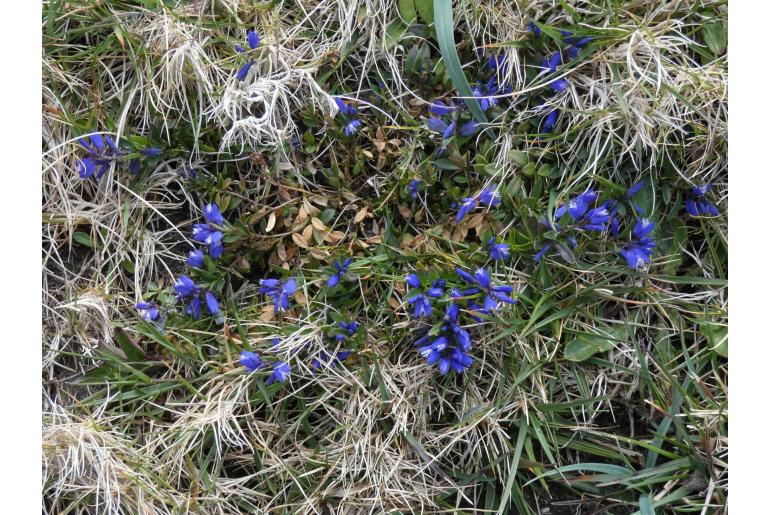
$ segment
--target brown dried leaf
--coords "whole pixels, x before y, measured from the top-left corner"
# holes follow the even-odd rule
[[[362,222],[368,213],[368,207],[365,207],[359,211],[358,212],[355,216],[353,220],[355,224]]]
[[[321,211],[319,209],[311,205],[307,198],[303,198],[303,206],[305,210],[309,215],[314,216],[318,215]]]
[[[308,225],[303,231],[302,235],[306,241],[306,242],[310,243],[313,233],[313,229],[312,225]]]
[[[399,309],[401,304],[400,303],[396,298],[392,297],[390,297],[388,303],[389,301],[390,306],[395,310]]]
[[[276,221],[276,216],[274,212],[271,212],[268,218],[267,223],[265,228],[265,232],[269,232],[274,228]]]
[[[330,243],[335,243],[339,242],[343,240],[345,236],[345,233],[341,231],[331,231],[325,236],[325,240],[329,242]]]
[[[292,235],[292,239],[296,245],[302,248],[306,249],[310,248],[307,240],[302,234],[297,233],[293,233]]]
[[[319,231],[325,231],[326,227],[324,223],[319,219],[317,217],[313,217],[312,219],[311,217],[311,223],[314,228]]]
[[[401,216],[407,219],[411,218],[412,212],[406,205],[400,204],[398,206],[399,213],[400,211]]]

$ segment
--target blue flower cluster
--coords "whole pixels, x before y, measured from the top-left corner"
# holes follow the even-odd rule
[[[651,254],[656,245],[649,235],[655,229],[655,223],[645,218],[639,218],[634,226],[631,234],[632,238],[631,242],[627,243],[619,252],[622,257],[626,260],[628,266],[633,269],[638,269],[651,262]]]
[[[188,315],[192,315],[194,319],[198,320],[200,318],[202,301],[204,301],[207,309],[210,314],[215,315],[219,313],[219,304],[216,298],[212,292],[199,286],[190,278],[183,274],[179,278],[174,285],[174,290],[179,300],[186,304],[184,312]]]
[[[480,206],[493,207],[498,207],[501,203],[501,199],[496,184],[492,184],[477,194],[471,197],[467,197],[462,199],[456,218],[457,223],[461,222],[469,212]]]
[[[644,183],[640,181],[629,188],[621,198],[611,198],[600,204],[596,205],[599,194],[590,188],[554,210],[553,223],[546,218],[540,221],[551,233],[550,240],[546,242],[534,256],[534,261],[538,262],[546,255],[548,251],[555,247],[562,256],[572,256],[571,250],[579,246],[574,234],[578,233],[599,232],[609,231],[613,237],[618,237],[619,231],[620,209],[625,203],[629,203],[637,214],[643,214],[643,209],[631,201],[632,196],[640,190]],[[649,231],[642,238],[641,244],[632,248],[645,248],[645,262],[649,263],[652,250],[655,245],[650,238],[646,237]],[[635,259],[634,264],[631,268],[639,268]],[[641,255],[635,251],[634,256]],[[626,257],[625,253],[621,251],[622,256]]]
[[[343,278],[347,273],[350,266],[352,262],[352,258],[347,258],[341,263],[335,260],[333,264],[336,272],[330,276],[326,284],[328,287],[332,288],[338,285]]]
[[[284,282],[278,279],[264,279],[260,280],[260,286],[259,291],[267,296],[273,301],[274,307],[274,312],[278,313],[289,310],[290,306],[290,298],[296,293],[296,282],[292,277]]]
[[[224,249],[222,241],[225,222],[216,203],[208,203],[203,208],[203,212],[206,223],[193,225],[192,236],[193,240],[206,244],[209,249],[209,254],[212,259],[218,259],[222,254]],[[203,253],[197,249],[190,252],[187,263],[194,268],[201,268],[204,263],[204,258]]]
[[[574,59],[578,57],[582,48],[592,41],[593,37],[579,37],[568,31],[560,31],[567,48],[558,51],[549,56],[543,56],[541,63],[542,74],[551,74],[555,73],[560,65],[564,63],[567,59]],[[542,128],[543,133],[551,133],[555,127],[559,114],[557,109],[551,109],[546,116]],[[569,81],[563,77],[550,82],[551,89],[556,93],[560,93],[566,90],[569,86]],[[542,31],[538,25],[531,21],[528,24],[528,28],[534,35],[537,38],[541,37]],[[539,107],[541,109],[547,109],[547,102],[543,102]]]
[[[410,288],[418,291],[406,299],[407,303],[414,306],[413,318],[421,320],[431,316],[433,312],[432,303],[441,299],[447,304],[444,315],[439,322],[428,329],[421,330],[421,334],[414,343],[429,365],[437,364],[441,374],[445,374],[452,370],[460,374],[473,363],[473,359],[469,354],[472,344],[470,333],[460,325],[460,303],[465,302],[465,314],[476,323],[481,321],[480,315],[488,315],[505,304],[513,304],[517,302],[510,296],[513,291],[513,286],[494,285],[486,269],[480,267],[472,275],[459,268],[454,270],[465,285],[464,291],[457,287],[453,288],[447,293],[447,281],[442,278],[432,281],[429,286],[424,286],[422,281],[415,273],[408,274],[405,279]],[[482,304],[475,303],[476,298],[483,298]]]
[[[86,179],[92,177],[98,180],[108,171],[111,164],[128,158],[131,153],[130,151],[119,147],[111,136],[94,133],[77,139],[79,143],[88,155],[78,161],[77,168],[80,179]],[[162,151],[156,147],[145,147],[138,152],[143,156],[149,158],[159,157]],[[127,169],[134,174],[140,173],[141,165],[140,158],[136,157],[129,159]]]
[[[246,38],[246,42],[250,50],[246,50],[242,45],[238,44],[234,46],[235,50],[239,53],[249,54],[259,46],[260,38],[258,34],[253,29],[247,31]],[[236,79],[240,81],[245,79],[254,63],[253,59],[249,58],[250,59],[240,67],[236,75]]]
[[[240,354],[239,359],[239,364],[245,367],[250,372],[262,369],[265,365],[261,357],[256,353],[252,351],[243,350]],[[283,382],[289,378],[292,368],[288,363],[278,360],[276,360],[273,365],[273,370],[271,374],[267,379],[266,384],[269,385],[276,381]]]
[[[340,97],[335,97],[334,100],[338,108],[339,112],[347,123],[346,124],[343,130],[345,136],[350,137],[359,131],[362,126],[361,120],[354,118],[357,113],[356,107],[344,102]]]
[[[219,303],[213,292],[195,283],[189,276],[182,274],[177,280],[173,287],[177,300],[182,301],[185,314],[192,315],[196,321],[200,318],[202,304],[211,315],[216,315],[220,312]],[[223,250],[221,242],[223,236],[219,228],[224,226],[225,222],[216,203],[210,203],[204,206],[203,210],[207,223],[193,225],[193,240],[204,242],[209,245],[211,258],[217,258],[221,255]],[[160,314],[160,308],[153,303],[145,302],[139,302],[135,306],[139,313],[140,317],[147,321],[156,321]],[[205,256],[201,250],[195,249],[189,253],[187,261],[188,265],[194,268],[201,268],[205,262]]]
[[[703,184],[705,185],[692,187],[691,195],[686,198],[685,205],[686,210],[689,215],[694,217],[705,216],[717,216],[719,212],[715,205],[705,197],[711,188],[711,184]]]

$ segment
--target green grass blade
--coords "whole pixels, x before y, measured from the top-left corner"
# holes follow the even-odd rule
[[[451,0],[434,0],[434,10],[436,34],[444,63],[454,85],[461,96],[468,98],[463,99],[469,108],[475,120],[480,123],[487,123],[487,119],[478,102],[473,96],[471,88],[464,74],[456,48],[453,31],[454,27],[453,14]]]

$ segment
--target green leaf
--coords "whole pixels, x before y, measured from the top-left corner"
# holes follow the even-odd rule
[[[420,17],[426,25],[434,24],[434,11],[433,0],[414,0],[414,4]]]
[[[115,338],[121,349],[126,355],[128,361],[133,362],[142,361],[145,357],[144,352],[136,345],[135,345],[122,329],[116,327],[115,334]]]
[[[89,235],[83,232],[78,232],[73,233],[73,240],[78,243],[93,249],[95,247]]]
[[[704,24],[701,29],[702,35],[706,44],[713,54],[718,55],[722,53],[725,49],[727,44],[727,36],[723,24],[718,21],[714,20]]]
[[[639,504],[640,510],[639,510],[642,515],[655,515],[655,511],[650,496],[647,494],[643,494],[639,499]]]
[[[726,326],[707,323],[700,326],[703,333],[707,338],[711,347],[719,356],[727,358],[728,356],[728,327]]]
[[[567,360],[578,362],[583,361],[600,352],[605,352],[609,350],[613,347],[612,341],[606,337],[595,335],[583,334],[570,341],[565,347],[564,352],[564,356]]]
[[[386,31],[385,40],[385,48],[389,50],[397,45],[405,32],[406,32],[407,28],[401,21],[395,21],[390,25]]]
[[[417,16],[417,12],[414,0],[398,0],[398,9],[401,16],[407,23],[411,23],[416,21]]]
[[[465,76],[458,56],[454,39],[454,25],[451,1],[447,0],[434,0],[434,9],[437,37],[442,57],[453,84],[460,94],[469,108],[475,120],[480,123],[487,123],[487,119],[478,102],[473,96],[472,91]]]

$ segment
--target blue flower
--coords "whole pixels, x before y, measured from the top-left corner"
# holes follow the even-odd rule
[[[256,49],[260,42],[260,38],[254,29],[247,31],[247,38],[246,38],[248,46],[252,49]]]
[[[485,204],[490,207],[495,207],[501,204],[500,196],[496,184],[492,184],[481,192],[478,196],[479,201],[481,204]]]
[[[349,323],[342,321],[337,324],[344,331],[334,336],[337,341],[342,341],[346,340],[349,336],[353,336],[356,332],[360,326],[354,320]]]
[[[703,216],[717,216],[719,212],[715,205],[705,198],[711,188],[711,184],[705,184],[701,186],[696,186],[692,188],[692,195],[686,199],[685,206],[687,213],[694,217]]]
[[[266,382],[267,385],[271,384],[276,381],[283,382],[287,380],[290,374],[292,369],[290,365],[284,362],[280,361],[276,361],[274,365],[273,371]]]
[[[216,203],[209,203],[204,206],[203,210],[204,216],[209,223],[220,225],[224,224],[224,219]]]
[[[236,75],[236,79],[240,81],[245,79],[249,71],[253,65],[253,61],[248,61],[239,69]]]
[[[455,127],[456,127],[456,123],[457,122],[453,121],[448,125],[447,125],[442,135],[442,138],[446,140],[447,139],[451,138],[454,133]]]
[[[249,372],[253,372],[263,367],[263,362],[261,358],[257,353],[245,350],[241,352],[239,358],[239,364],[245,367]]]
[[[356,133],[361,127],[363,123],[359,120],[355,119],[350,121],[344,128],[344,134],[349,137]]]
[[[652,250],[655,246],[654,242],[645,243],[637,242],[632,242],[620,249],[619,253],[626,261],[629,268],[638,269],[651,262],[651,256]]]
[[[333,265],[338,272],[331,276],[327,282],[327,286],[332,287],[336,286],[340,282],[342,278],[347,272],[349,267],[352,262],[352,258],[347,258],[341,263],[335,260]]]
[[[641,180],[631,186],[624,195],[623,198],[624,200],[628,200],[634,195],[645,185],[645,180]]]
[[[552,243],[550,242],[546,242],[540,249],[533,258],[534,262],[539,262],[545,255],[550,249],[552,247]]]
[[[438,279],[432,282],[430,289],[429,287],[426,292],[425,292],[427,296],[434,298],[438,298],[442,297],[444,293],[444,289],[446,286],[446,281],[442,279]]]
[[[432,365],[438,363],[438,367],[441,374],[446,375],[451,369],[457,373],[461,373],[473,364],[473,360],[461,347],[449,345],[449,340],[446,336],[440,335],[431,342],[427,344],[427,336],[418,340],[415,344],[420,346],[417,351],[426,359],[428,365]]]
[[[80,178],[84,179],[93,176],[98,179],[108,170],[111,163],[113,161],[123,154],[118,148],[114,141],[109,135],[91,134],[78,139],[81,146],[85,149],[88,154],[86,158],[79,160],[77,168]]]
[[[447,123],[443,120],[439,118],[431,117],[427,121],[427,127],[435,132],[439,132],[443,133],[447,128]]]
[[[494,260],[501,261],[507,260],[510,256],[510,246],[506,243],[497,244],[494,236],[487,243],[487,248],[491,256]]]
[[[633,269],[637,269],[651,262],[651,255],[653,250],[656,246],[655,242],[649,236],[655,227],[655,223],[645,218],[639,218],[632,230],[632,241],[624,246],[619,252],[622,257],[626,260],[628,266]]]
[[[433,114],[439,116],[445,116],[450,114],[458,108],[454,106],[449,105],[438,99],[433,101],[430,105],[429,111]]]
[[[552,109],[546,117],[544,122],[542,131],[545,133],[550,133],[554,128],[556,124],[558,117],[559,113],[557,109]]]
[[[159,316],[160,312],[158,307],[154,303],[146,302],[139,302],[135,304],[135,308],[138,310],[140,317],[146,321],[155,321]]]
[[[527,30],[533,33],[536,38],[540,37],[542,32],[541,28],[533,21],[529,21],[527,25]]]
[[[422,182],[418,179],[413,179],[410,183],[408,187],[409,195],[410,193],[411,198],[416,199],[418,195],[418,188],[421,183]]]
[[[477,202],[476,198],[470,197],[466,197],[461,200],[461,205],[458,211],[456,219],[458,223],[462,221],[467,214],[471,211],[477,206]]]
[[[459,130],[460,135],[464,137],[469,137],[476,133],[479,128],[478,124],[473,121],[468,121],[461,126]]]
[[[503,53],[499,55],[493,54],[489,54],[487,66],[490,71],[499,70],[504,71],[507,64],[507,54]]]
[[[273,301],[275,314],[290,309],[290,298],[296,293],[296,284],[294,279],[292,277],[284,283],[277,279],[261,279],[259,292],[265,294]]]
[[[541,63],[541,67],[552,73],[556,71],[558,66],[562,63],[562,56],[560,52],[556,52],[550,57],[546,57],[544,56]]]
[[[192,236],[193,240],[202,242],[209,246],[209,254],[215,259],[220,257],[223,252],[223,244],[222,242],[223,234],[217,226],[223,226],[224,220],[216,203],[209,203],[204,206],[203,213],[207,223],[193,225]]]
[[[339,113],[343,115],[344,117],[351,118],[357,114],[357,109],[352,105],[345,103],[342,99],[338,97],[334,97],[334,101],[338,108],[339,109]]]
[[[466,282],[474,287],[464,290],[464,295],[473,295],[480,292],[484,294],[483,308],[489,311],[496,309],[503,303],[513,304],[517,302],[509,296],[513,291],[513,286],[493,286],[490,277],[485,268],[480,268],[475,271],[473,276],[459,268],[456,268],[456,273]]]
[[[204,301],[210,314],[214,315],[219,312],[219,307],[217,299],[211,292],[196,285],[192,279],[185,275],[181,275],[174,285],[174,289],[179,300],[187,302],[185,309],[185,313],[192,316],[196,320],[200,318],[201,301]]]
[[[569,83],[567,80],[562,78],[557,80],[550,83],[551,88],[557,92],[562,92],[566,90],[569,85]]]
[[[415,274],[411,273],[407,275],[405,279],[408,285],[413,288],[422,288],[422,284],[420,279]]]
[[[154,157],[158,157],[161,153],[161,149],[156,147],[145,147],[145,148],[140,151],[140,152],[146,156],[151,158]]]
[[[585,37],[579,38],[578,36],[574,36],[572,32],[564,30],[559,31],[564,37],[564,42],[579,48],[586,46],[589,42],[593,40],[593,37]]]
[[[407,299],[407,303],[414,306],[413,317],[416,318],[427,317],[431,315],[432,311],[432,307],[429,298],[424,294],[420,293],[413,296]]]
[[[187,261],[188,265],[194,268],[202,268],[205,262],[205,257],[202,251],[197,248],[189,253]]]

